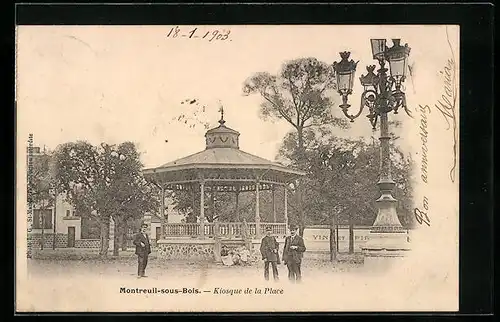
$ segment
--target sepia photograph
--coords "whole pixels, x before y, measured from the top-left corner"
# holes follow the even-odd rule
[[[459,25],[89,25],[16,26],[16,309],[20,312],[155,312],[458,311],[459,171]]]

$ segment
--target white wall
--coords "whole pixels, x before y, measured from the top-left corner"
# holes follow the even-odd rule
[[[151,225],[150,239],[154,240],[155,238],[156,240],[156,229],[157,227],[161,227],[161,223],[160,222],[156,223],[157,222],[152,222]]]
[[[171,223],[181,223],[181,221],[185,216],[181,214],[173,212],[168,214],[168,222]]]
[[[317,228],[309,227],[304,230],[304,242],[308,251],[329,251],[330,246],[329,241],[330,232],[328,228]],[[363,245],[368,241],[369,237],[370,227],[356,227],[354,230],[354,252],[360,252]],[[347,252],[349,249],[349,229],[343,227],[339,229],[339,252]],[[407,232],[411,238],[411,229]]]
[[[63,200],[63,195],[59,195],[57,199],[56,206],[56,227],[57,233],[68,234],[68,227],[73,226],[75,227],[75,239],[81,239],[81,219],[74,216],[74,210],[72,206],[67,202]],[[68,211],[70,216],[71,217],[67,217]]]
[[[178,211],[174,209],[174,202],[171,198],[167,200],[167,207],[166,211],[168,215],[168,222],[171,223],[181,223],[181,219],[185,218],[185,214],[181,213]]]
[[[307,250],[312,251],[329,251],[330,247],[329,241],[330,233],[329,229],[325,228],[306,228],[304,231],[304,242]],[[361,247],[368,239],[368,235],[370,230],[370,226],[366,228],[354,228],[354,251],[357,252],[361,251]],[[349,247],[349,228],[339,228],[339,251],[343,252],[348,251]]]
[[[172,200],[167,200],[168,204],[167,207],[166,212],[168,215],[168,223],[181,223],[182,218],[185,218],[185,214],[179,212],[174,209],[174,205]],[[161,223],[159,222],[154,222],[152,223],[151,224],[151,229],[150,238],[152,239],[156,239],[156,228],[159,227],[161,228]]]

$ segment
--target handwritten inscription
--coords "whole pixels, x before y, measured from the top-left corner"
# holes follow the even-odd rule
[[[419,224],[425,224],[430,227],[430,220],[428,215],[429,205],[429,201],[427,197],[425,197],[424,196],[422,205],[423,211],[419,208],[415,208],[414,211],[415,218]]]
[[[421,155],[420,178],[424,184],[428,184],[428,142],[429,138],[428,125],[428,116],[431,112],[430,106],[426,105],[425,106],[419,105],[420,115],[420,119],[419,134],[421,142]],[[423,199],[423,211],[419,208],[414,208],[414,213],[416,221],[420,224],[425,224],[430,227],[430,220],[428,215],[429,207],[429,201],[428,197],[424,196]]]
[[[428,144],[427,146],[428,138],[428,128],[427,113],[430,113],[430,109],[427,105],[425,106],[419,106],[421,118],[420,119],[420,128],[421,150],[421,178],[424,183],[428,183],[428,159],[427,154],[428,156]]]
[[[456,65],[453,48],[449,40],[448,33],[447,34],[447,39],[451,54],[451,58],[448,59],[444,68],[440,73],[442,75],[444,83],[444,92],[441,97],[435,105],[435,107],[441,114],[444,118],[447,124],[447,130],[453,129],[453,164],[450,170],[449,175],[452,182],[455,182],[455,171],[457,164],[457,127],[456,112],[457,94]]]
[[[196,27],[189,29],[183,29],[178,26],[172,27],[166,35],[166,38],[176,38],[199,39],[204,40],[209,42],[222,41],[233,41],[229,37],[231,30],[227,29],[228,30],[220,30],[216,29],[212,30],[201,30],[200,28]]]

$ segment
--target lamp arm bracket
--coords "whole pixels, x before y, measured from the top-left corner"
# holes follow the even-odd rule
[[[413,118],[411,111],[408,108],[406,102],[406,97],[405,93],[400,90],[396,89],[396,90],[391,91],[391,95],[394,99],[394,104],[393,109],[396,114],[397,114],[397,110],[401,107],[403,108],[406,113],[409,117]]]
[[[377,109],[376,103],[378,100],[380,96],[378,92],[374,89],[367,89],[362,93],[361,98],[361,103],[369,108],[370,115],[374,114],[378,114],[379,112]],[[371,93],[372,97],[370,99],[370,95]]]
[[[368,91],[365,91],[361,96],[361,101],[359,110],[357,114],[353,115],[352,115],[348,113],[348,108],[351,106],[345,103],[340,106],[341,107],[344,114],[351,122],[354,122],[354,119],[358,118],[361,114],[363,111],[365,106],[367,106],[365,97]],[[376,95],[376,92],[372,91],[375,95]]]

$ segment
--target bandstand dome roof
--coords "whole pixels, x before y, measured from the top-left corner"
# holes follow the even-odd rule
[[[239,145],[239,132],[226,126],[222,115],[218,126],[207,131],[205,135],[206,145],[205,150],[181,158],[164,164],[158,167],[143,170],[146,179],[153,179],[164,182],[182,182],[194,180],[202,175],[217,181],[232,181],[237,178],[240,180],[247,179],[251,180],[253,176],[261,174],[262,178],[270,183],[286,183],[306,174],[302,171],[294,170],[280,164],[240,150]],[[231,172],[230,176],[226,175]]]

